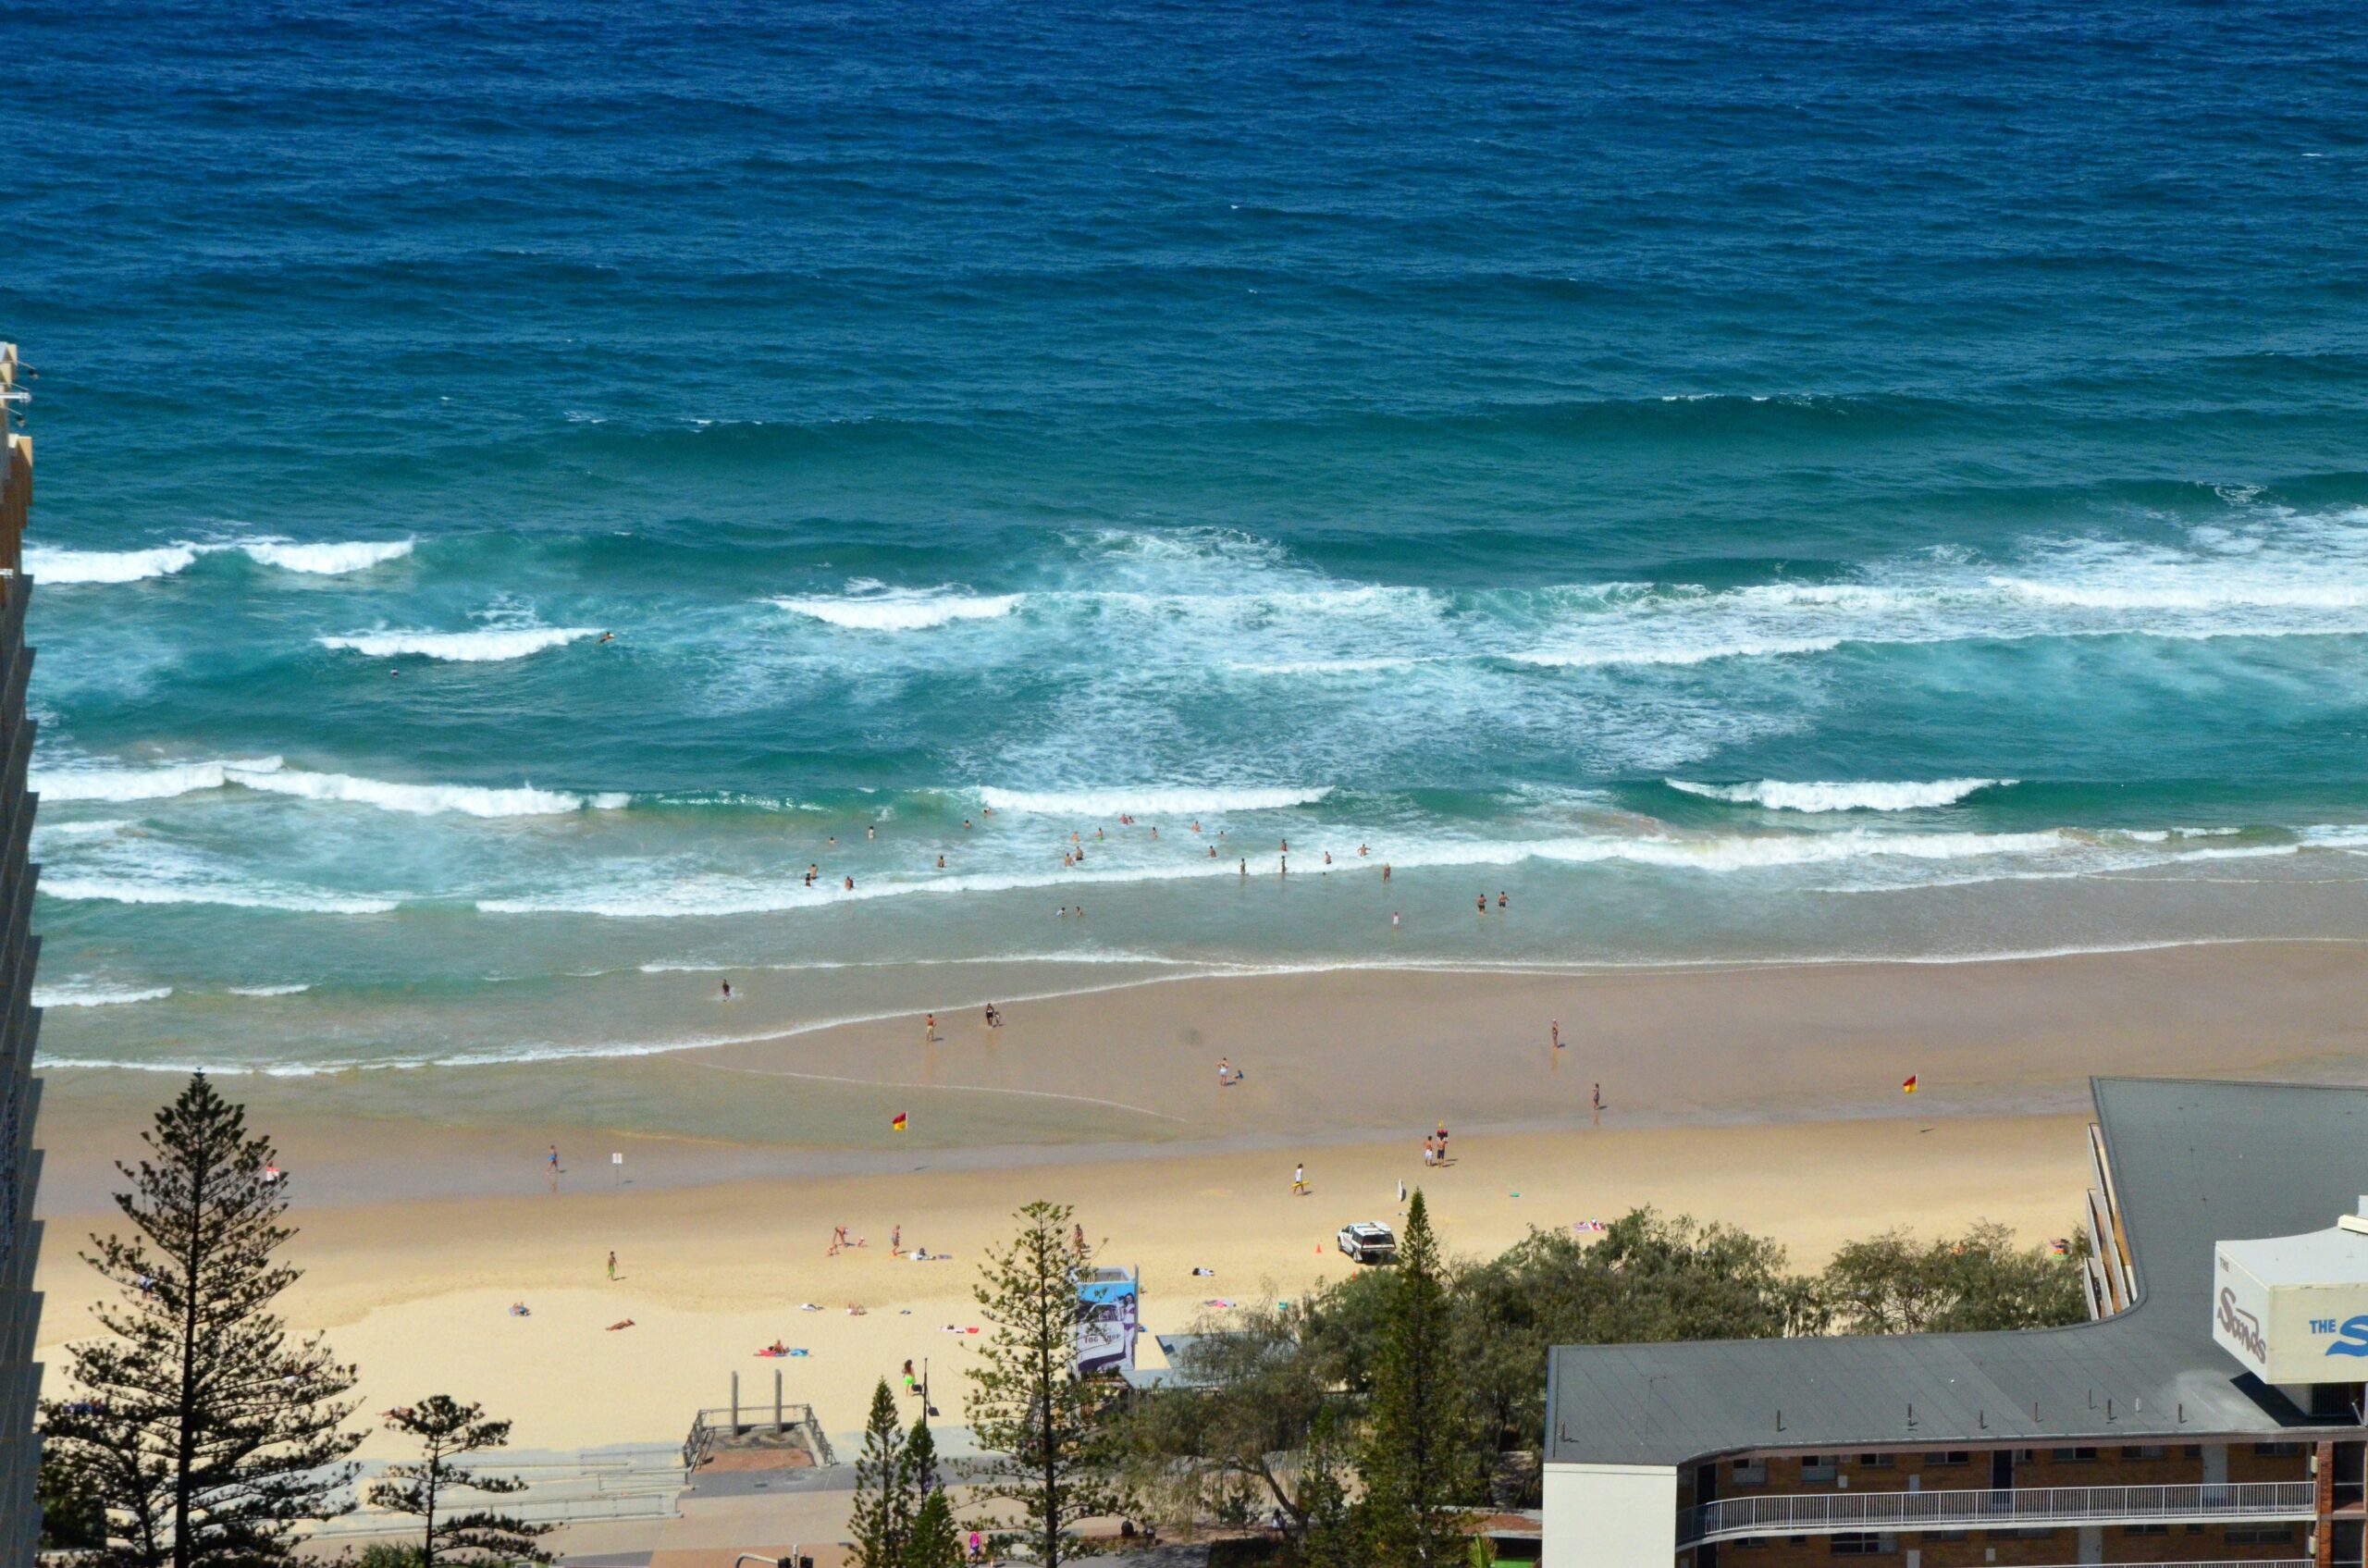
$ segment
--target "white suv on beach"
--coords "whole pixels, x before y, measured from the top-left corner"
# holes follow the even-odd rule
[[[1338,1252],[1356,1263],[1375,1265],[1394,1263],[1396,1255],[1397,1242],[1393,1230],[1378,1222],[1358,1222],[1343,1227],[1337,1234],[1336,1242]]]

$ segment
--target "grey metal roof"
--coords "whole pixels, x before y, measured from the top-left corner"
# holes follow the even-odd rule
[[[2214,1241],[2317,1230],[2353,1208],[2368,1183],[2368,1090],[2321,1086],[2147,1079],[2097,1079],[2091,1087],[2139,1283],[2137,1304],[2103,1321],[2065,1328],[2016,1332],[1558,1347],[1549,1353],[1547,1459],[1559,1462],[1663,1464],[1751,1449],[1840,1450],[1888,1446],[2115,1443],[2358,1429],[2311,1416],[2245,1372],[2211,1340],[2209,1309]]]

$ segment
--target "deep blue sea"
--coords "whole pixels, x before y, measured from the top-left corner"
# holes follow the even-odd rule
[[[1572,964],[2002,954],[2368,929],[2368,11],[2352,5],[1071,4],[587,6],[543,1],[193,6],[38,0],[0,10],[0,328],[41,372],[20,414],[36,438],[43,1043],[52,1062],[323,1068],[648,1050],[858,1015],[1212,969],[1345,963]]]

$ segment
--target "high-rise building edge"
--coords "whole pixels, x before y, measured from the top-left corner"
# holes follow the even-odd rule
[[[42,1371],[34,1360],[41,1301],[32,1285],[42,1227],[32,1218],[41,1157],[32,1142],[40,1089],[31,1068],[42,1015],[31,1001],[39,943],[30,928],[37,868],[30,858],[30,836],[36,802],[26,786],[36,726],[27,718],[26,696],[33,652],[24,643],[25,613],[32,585],[22,570],[21,547],[31,511],[33,441],[18,428],[27,394],[18,386],[21,371],[15,344],[0,343],[0,427],[6,430],[5,465],[0,465],[0,1568],[31,1568],[41,1531],[36,1492],[40,1453],[34,1421]]]

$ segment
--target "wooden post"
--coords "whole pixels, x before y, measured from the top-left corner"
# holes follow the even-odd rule
[[[777,1366],[775,1377],[775,1412],[774,1429],[777,1435],[784,1431],[783,1373]]]
[[[735,1439],[740,1434],[740,1379],[738,1371],[734,1370],[731,1376],[731,1435]]]

